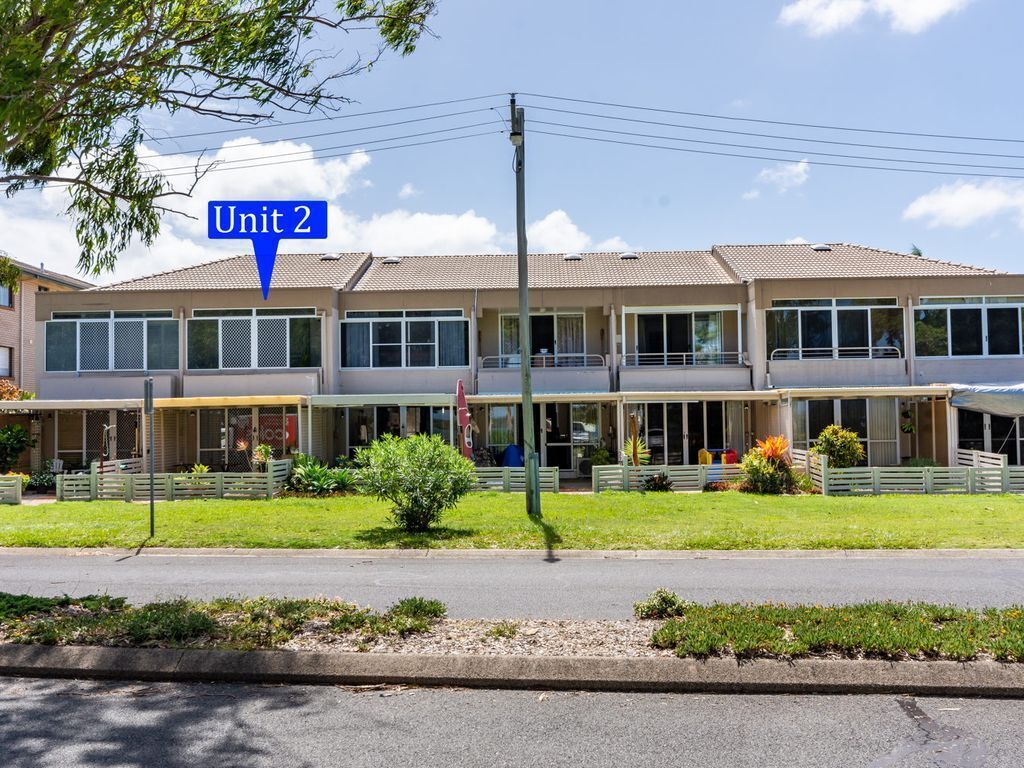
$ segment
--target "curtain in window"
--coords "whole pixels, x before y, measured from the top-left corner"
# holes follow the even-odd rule
[[[458,321],[438,321],[438,366],[468,366],[468,323],[459,319]]]
[[[573,314],[571,315],[557,315],[556,320],[556,347],[559,358],[557,365],[573,366],[585,364],[584,351],[584,319],[582,314]]]
[[[737,452],[738,456],[742,456],[745,450],[745,431],[743,402],[738,401],[726,401],[727,447]]]
[[[370,323],[342,323],[342,367],[370,367]]]
[[[147,324],[147,366],[149,370],[172,370],[178,368],[179,356],[179,345],[178,332],[179,324],[177,320],[150,320]]]

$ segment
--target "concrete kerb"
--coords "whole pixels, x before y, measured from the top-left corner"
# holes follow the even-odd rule
[[[183,682],[228,682],[321,685],[389,685],[671,693],[834,694],[905,693],[919,695],[1024,698],[1024,664],[1002,664],[994,662],[891,662],[868,660],[811,659],[790,661],[756,660],[739,663],[732,659],[624,658],[337,653],[302,651],[228,651],[1,645],[0,650],[0,676]]]
[[[70,548],[0,547],[0,555],[117,556],[194,557],[260,557],[366,559],[532,559],[549,556],[546,549],[323,549],[188,548],[154,547],[125,549],[112,547]],[[553,550],[550,554],[559,559],[634,560],[692,560],[705,559],[728,560],[772,559],[915,559],[938,558],[979,559],[1024,559],[1024,549],[864,549],[860,550]]]

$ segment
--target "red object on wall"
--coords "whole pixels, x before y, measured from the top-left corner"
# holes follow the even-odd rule
[[[737,452],[733,449],[728,449],[723,452],[722,459],[723,464],[736,464],[738,457]]]
[[[298,417],[295,413],[285,416],[285,447],[297,447],[298,421]]]

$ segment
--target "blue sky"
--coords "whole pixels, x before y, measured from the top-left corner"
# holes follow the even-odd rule
[[[342,81],[343,92],[359,102],[345,110],[355,112],[514,90],[740,117],[988,137],[1024,138],[1016,81],[1023,67],[1019,32],[1024,26],[1024,4],[1013,0],[733,0],[648,3],[644,16],[630,15],[628,4],[579,0],[500,2],[489,0],[442,0],[432,26],[438,34],[405,60],[390,56],[365,75]],[[1024,181],[893,173],[801,165],[800,153],[789,153],[792,163],[694,155],[542,136],[536,121],[580,122],[625,130],[863,154],[922,155],[712,135],[545,113],[538,106],[625,113],[520,96],[527,109],[528,203],[532,250],[581,250],[586,248],[687,249],[728,242],[849,241],[906,251],[915,242],[927,256],[1020,271],[1024,240]],[[279,145],[232,150],[254,157],[282,151],[308,150],[309,162],[213,175],[198,189],[201,204],[209,197],[324,197],[332,201],[331,238],[324,247],[398,253],[507,250],[514,247],[512,152],[494,111],[425,124],[367,131],[358,138],[396,136],[436,127],[490,120],[494,135],[430,146],[319,160],[316,149],[357,140],[337,135]],[[61,192],[24,193],[0,206],[0,246],[22,260],[70,270],[77,256],[68,223],[60,220]],[[987,159],[985,163],[1024,167],[1024,143],[986,143],[819,131],[637,113],[642,118],[817,138],[1022,155],[1022,159]],[[205,222],[187,223],[172,220],[154,250],[133,247],[114,274],[118,278],[198,261],[222,253],[225,246],[205,241]],[[339,122],[250,132],[264,140],[282,140],[343,125]],[[195,120],[154,118],[151,124],[171,134],[223,127]],[[349,121],[348,127],[470,107],[475,104]],[[146,148],[166,154],[204,144],[195,138]],[[502,107],[504,96],[478,103]]]

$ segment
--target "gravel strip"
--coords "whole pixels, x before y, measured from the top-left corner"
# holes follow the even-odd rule
[[[357,634],[333,635],[313,622],[283,647],[298,650],[420,654],[466,654],[490,656],[545,656],[640,657],[673,656],[673,651],[650,647],[651,634],[662,623],[658,621],[559,621],[549,620],[495,621],[442,619],[433,625],[430,631],[402,637],[391,635],[364,642]]]

